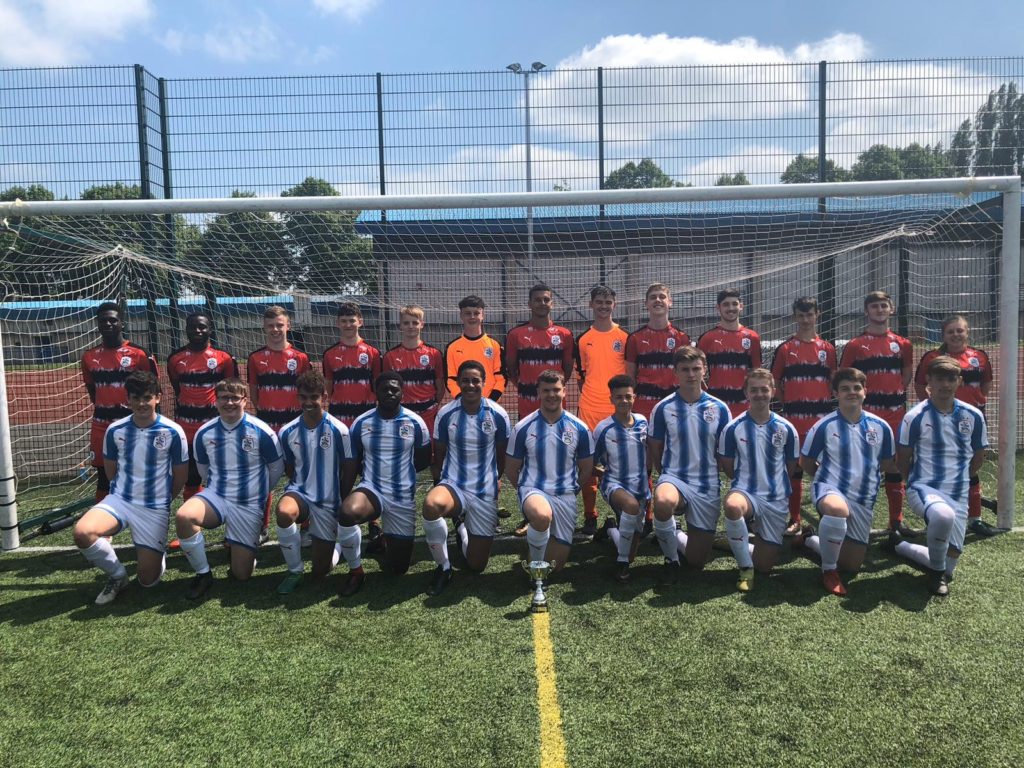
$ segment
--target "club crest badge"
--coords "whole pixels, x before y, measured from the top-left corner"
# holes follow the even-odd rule
[[[494,433],[495,429],[495,425],[493,420],[489,416],[482,420],[480,426],[482,432],[489,435]]]
[[[709,405],[703,409],[702,417],[705,422],[709,424],[714,423],[717,415],[714,406]]]
[[[489,347],[484,350],[484,356],[487,358],[493,358],[494,354],[494,350]]]
[[[868,445],[875,446],[879,444],[880,436],[877,430],[873,428],[868,428],[865,433],[865,440]]]
[[[967,436],[972,433],[973,427],[971,420],[969,418],[961,419],[958,425],[958,429],[961,435]]]
[[[890,342],[889,347],[891,352],[895,354],[899,352],[900,351],[899,344],[895,342]]]
[[[424,354],[419,357],[419,362],[421,366],[426,367],[429,365],[430,359],[428,354]]]
[[[287,361],[286,366],[289,371],[293,372],[297,370],[298,364],[296,359],[292,358]]]
[[[551,335],[551,345],[556,348],[561,346],[562,340],[560,336],[556,335]]]
[[[778,428],[772,435],[771,441],[773,446],[777,449],[781,449],[785,446],[786,438],[786,430],[783,428]]]
[[[818,358],[821,363],[825,363],[827,358],[827,352],[824,350],[818,350]]]
[[[400,438],[404,440],[409,440],[413,439],[414,434],[413,425],[406,423],[402,423],[399,427],[398,433]]]
[[[170,434],[162,431],[153,438],[153,445],[157,450],[164,451],[170,446]]]
[[[980,368],[980,360],[976,356],[972,356],[968,358],[969,365],[973,368]]]
[[[126,368],[130,367],[132,361],[130,356],[126,355],[121,357],[119,363],[121,368]]]
[[[366,352],[359,353],[358,360],[360,365],[367,365],[369,361],[369,356]]]
[[[332,443],[332,439],[330,433],[325,433],[320,437],[319,444],[320,448],[326,450],[330,449]]]
[[[214,371],[217,367],[217,362],[215,358],[209,357],[211,358],[207,358],[206,365],[208,370]]]
[[[744,337],[741,341],[741,347],[745,350],[749,350],[751,346],[751,342],[750,338]]]
[[[612,343],[612,348],[614,352],[618,353],[623,351],[623,345],[621,340],[617,340]]]
[[[575,441],[575,433],[572,431],[567,431],[563,433],[561,440],[564,444],[571,447]]]
[[[666,341],[666,345],[667,349],[671,351],[675,349],[677,343],[675,337],[669,337]]]
[[[241,439],[241,447],[244,452],[249,453],[255,453],[257,448],[257,439],[255,435],[256,434],[248,433]]]

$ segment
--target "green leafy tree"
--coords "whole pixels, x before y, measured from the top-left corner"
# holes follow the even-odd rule
[[[312,293],[357,292],[370,292],[374,286],[373,277],[376,273],[372,258],[371,242],[355,233],[355,223],[360,211],[339,210],[335,211],[284,212],[282,216],[286,244],[292,254],[286,271],[282,269],[277,276],[279,285],[295,287]],[[337,190],[323,178],[307,177],[304,181],[282,192],[282,197],[338,196]]]
[[[643,158],[639,164],[630,161],[608,174],[604,184],[604,189],[631,189],[664,188],[683,185],[675,183],[651,158]]]
[[[861,181],[898,179],[903,178],[900,155],[898,150],[883,144],[875,144],[860,154],[851,168],[852,180]]]
[[[898,150],[902,178],[909,179],[940,178],[946,178],[954,175],[948,156],[940,144],[933,146],[914,143]]]
[[[750,181],[742,170],[741,170],[734,174],[721,174],[715,182],[715,186],[737,186],[750,185]]]
[[[962,122],[953,139],[947,152],[947,164],[952,175],[960,177],[970,175],[975,139],[970,118]]]
[[[798,183],[819,183],[818,164],[818,156],[808,156],[800,153],[787,166],[780,178],[781,182],[789,184]],[[833,160],[827,159],[825,165],[825,182],[838,182],[849,181],[851,177],[849,171],[835,164]]]

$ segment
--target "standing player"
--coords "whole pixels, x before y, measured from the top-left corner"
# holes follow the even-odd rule
[[[784,417],[795,426],[802,442],[810,429],[820,418],[833,410],[831,379],[837,365],[834,345],[818,337],[817,324],[822,314],[814,297],[800,297],[793,302],[793,316],[796,323],[796,333],[776,349],[771,368]],[[799,470],[792,476],[789,503],[790,521],[786,531],[786,535],[795,535],[800,531],[803,490],[803,471]]]
[[[251,577],[255,566],[257,549],[260,544],[263,514],[274,486],[285,468],[277,433],[263,421],[246,413],[248,387],[238,379],[230,378],[218,383],[215,389],[218,417],[204,424],[197,433],[194,442],[197,465],[205,487],[179,508],[176,514],[176,526],[181,548],[195,572],[186,595],[189,600],[198,600],[209,590],[213,579],[206,555],[202,530],[225,526],[225,542],[230,544],[230,571],[236,579],[244,581]]]
[[[393,574],[406,573],[411,562],[416,522],[415,498],[417,473],[430,465],[431,455],[430,437],[422,418],[401,406],[403,387],[402,375],[389,370],[378,377],[375,384],[377,407],[359,416],[351,427],[353,461],[361,470],[361,480],[343,502],[338,517],[341,526],[355,526],[380,518],[382,526],[382,540],[386,565]],[[339,592],[343,596],[353,595],[360,589],[365,578],[361,569],[353,568]]]
[[[336,322],[341,341],[323,353],[323,371],[330,390],[330,413],[350,428],[357,417],[373,408],[375,404],[374,383],[382,370],[382,358],[379,350],[365,341],[359,333],[364,321],[360,309],[356,303],[346,302],[338,306]]]
[[[918,366],[915,378],[915,391],[919,402],[927,398],[927,375],[928,367],[934,359],[941,355],[948,355],[957,361],[960,367],[962,379],[956,394],[957,400],[976,407],[984,415],[987,398],[992,386],[993,370],[987,354],[982,350],[968,344],[970,330],[967,319],[963,315],[958,314],[945,318],[941,323],[943,342],[938,349],[925,353]],[[995,536],[999,531],[981,519],[982,501],[980,478],[976,472],[971,475],[968,496],[968,528],[978,536]]]
[[[613,377],[625,374],[625,345],[628,334],[611,320],[616,303],[616,292],[607,286],[599,285],[591,290],[589,303],[593,318],[592,326],[575,341],[576,362],[580,384],[578,415],[592,432],[615,411],[613,403],[608,396],[608,383]],[[599,472],[595,471],[588,482],[581,487],[584,510],[584,523],[582,533],[587,536],[593,536],[597,531],[596,523],[598,515],[596,506]]]
[[[354,482],[354,468],[348,428],[324,410],[326,383],[320,371],[309,370],[297,379],[297,391],[303,415],[285,426],[279,434],[287,474],[290,481],[276,508],[277,536],[289,573],[277,590],[279,594],[290,594],[301,582],[304,571],[301,550],[301,533],[298,525],[308,521],[312,540],[312,574],[317,579],[326,577],[343,553],[351,568],[360,567],[358,553],[361,536],[358,526],[340,528],[337,521],[337,509]]]
[[[388,351],[383,357],[383,371],[397,371],[402,377],[404,390],[402,401],[403,407],[416,413],[424,420],[430,433],[432,433],[435,418],[446,389],[446,375],[442,352],[424,343],[421,338],[425,316],[424,309],[415,305],[406,305],[399,311],[401,343]]]
[[[126,340],[123,335],[123,320],[118,304],[114,302],[104,302],[96,308],[97,329],[101,337],[101,343],[85,352],[81,360],[81,375],[94,409],[90,430],[90,463],[97,471],[96,501],[101,501],[110,491],[110,479],[104,468],[104,436],[110,424],[131,414],[124,385],[128,375],[134,371],[147,371],[159,376],[156,361],[148,352]]]
[[[542,372],[537,379],[540,408],[519,421],[513,429],[509,442],[505,473],[512,484],[516,486],[523,514],[528,522],[526,536],[530,561],[548,561],[556,572],[563,568],[570,552],[576,517],[576,496],[582,483],[588,481],[593,469],[593,438],[584,422],[562,409],[565,392],[565,377],[562,371],[551,369]]]
[[[203,312],[193,312],[186,317],[185,332],[188,343],[171,354],[167,362],[167,374],[175,396],[175,420],[183,427],[190,446],[200,425],[217,416],[215,402],[215,387],[222,379],[239,377],[237,362],[229,353],[214,346],[211,341],[213,326],[210,316]],[[190,455],[188,479],[183,492],[183,501],[187,501],[200,489],[200,481],[194,458]],[[170,544],[175,549],[175,541]]]
[[[774,394],[774,381],[770,371],[756,367],[746,373],[743,393],[749,409],[728,423],[719,440],[719,462],[723,472],[733,481],[724,501],[725,527],[730,546],[740,570],[737,587],[742,593],[753,589],[755,570],[767,575],[777,562],[788,518],[788,497],[791,492],[790,477],[797,470],[800,447],[798,433],[793,425],[770,410]],[[748,543],[749,534],[748,519],[755,524],[755,540],[752,546]]]
[[[471,295],[463,298],[458,304],[463,330],[462,335],[448,344],[445,350],[445,358],[449,392],[452,398],[459,397],[458,372],[463,362],[470,360],[478,361],[485,369],[484,389],[486,396],[495,401],[499,400],[505,390],[504,361],[503,353],[499,343],[483,331],[485,308],[484,301],[479,296]]]
[[[447,544],[448,529],[445,518],[451,518],[455,527],[456,547],[470,570],[480,574],[487,566],[498,518],[497,498],[499,478],[504,471],[507,446],[511,429],[508,414],[494,401],[484,397],[486,368],[477,360],[466,360],[459,367],[457,378],[460,396],[443,407],[438,414],[433,433],[434,446],[433,471],[435,486],[428,493],[423,503],[424,535],[437,567],[426,592],[431,595],[440,595],[452,577]]]
[[[862,565],[869,541],[874,505],[880,483],[880,472],[894,471],[895,440],[891,429],[883,419],[863,410],[866,394],[864,373],[854,368],[841,368],[833,376],[831,385],[838,401],[838,410],[820,419],[809,431],[801,452],[801,465],[806,473],[814,475],[813,492],[814,503],[821,517],[818,536],[803,531],[794,543],[805,545],[820,555],[823,584],[827,592],[840,596],[848,593],[837,570],[856,572]]]
[[[892,332],[888,326],[893,310],[891,297],[885,291],[873,291],[864,298],[864,308],[867,324],[864,333],[850,340],[844,348],[839,367],[852,367],[865,373],[867,391],[864,407],[887,422],[895,435],[906,412],[906,394],[913,372],[913,347],[909,340]],[[890,471],[884,478],[889,518],[889,527],[907,538],[917,534],[903,524],[903,505],[905,494],[902,474]]]
[[[643,524],[642,513],[649,503],[650,493],[646,455],[647,448],[648,422],[644,416],[633,412],[636,384],[628,375],[620,374],[611,378],[608,383],[613,414],[599,423],[595,431],[595,463],[600,463],[605,467],[601,477],[601,493],[618,518],[616,527],[610,527],[606,521],[606,530],[617,550],[616,579],[623,583],[629,580],[629,567],[635,554]]]
[[[744,307],[739,292],[734,289],[725,289],[718,293],[716,306],[721,319],[717,326],[701,335],[696,346],[704,352],[707,359],[708,371],[707,391],[727,404],[733,417],[742,414],[748,407],[744,394],[745,376],[749,370],[762,367],[760,336],[757,332],[740,324],[739,317]]]
[[[263,316],[263,329],[265,336],[265,346],[249,355],[247,362],[247,375],[250,396],[258,419],[268,425],[276,434],[286,424],[299,416],[301,412],[298,399],[296,383],[299,376],[311,368],[308,356],[291,345],[288,339],[291,318],[283,307],[275,305],[265,309]],[[267,495],[260,538],[261,543],[268,538],[271,497]]]
[[[886,547],[928,569],[928,590],[936,596],[945,596],[963,547],[968,515],[968,497],[971,479],[977,476],[989,445],[984,417],[980,409],[955,397],[963,384],[962,362],[949,356],[938,356],[929,362],[925,375],[928,398],[907,413],[901,426],[897,461],[907,481],[909,506],[926,521],[927,546],[901,541],[898,532],[891,534]]]
[[[684,332],[674,327],[669,320],[669,314],[672,304],[671,289],[663,283],[652,283],[645,293],[645,306],[648,313],[647,325],[630,334],[627,339],[625,357],[625,372],[637,382],[636,397],[633,410],[649,419],[656,404],[676,391],[677,386],[673,363],[675,350],[691,345],[690,337]]]
[[[678,580],[681,551],[691,567],[702,568],[710,556],[721,505],[719,471],[715,456],[720,435],[731,418],[726,404],[701,389],[707,370],[704,352],[691,346],[684,346],[674,351],[673,362],[678,390],[657,404],[651,417],[648,441],[651,466],[661,474],[653,492],[654,530],[665,558],[663,583],[672,584]],[[687,533],[677,531],[674,515],[679,507],[686,509]]]
[[[129,527],[137,553],[137,578],[142,587],[152,587],[160,580],[165,568],[165,548],[171,501],[183,489],[188,469],[188,443],[180,426],[156,412],[161,396],[156,376],[147,371],[135,371],[127,376],[124,383],[131,415],[114,422],[105,433],[103,454],[107,476],[113,478],[110,493],[77,521],[74,530],[74,540],[85,558],[107,575],[108,581],[94,603],[106,606],[128,585],[127,572],[117,557],[108,538]]]

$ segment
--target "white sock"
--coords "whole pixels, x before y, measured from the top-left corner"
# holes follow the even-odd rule
[[[847,532],[847,522],[845,518],[825,515],[821,518],[818,532],[822,571],[836,570],[841,548]]]
[[[548,542],[550,537],[550,528],[540,531],[536,530],[531,524],[527,529],[526,536],[528,546],[529,556],[531,561],[544,561]]]
[[[608,537],[617,553],[619,546],[621,538],[620,530],[616,527],[606,529]]]
[[[947,553],[946,560],[946,569],[945,569],[947,577],[951,577],[954,571],[958,564],[959,556],[952,556]]]
[[[628,563],[631,553],[634,538],[638,531],[642,530],[643,523],[642,514],[634,514],[621,513],[619,525],[617,530],[619,535],[617,543],[617,561],[620,563]]]
[[[805,539],[804,544],[807,548],[821,556],[821,551],[820,540],[819,536],[815,534]]]
[[[688,540],[688,536],[686,532],[681,529],[678,529],[675,534],[677,549],[680,557],[685,557],[685,552]]]
[[[353,526],[339,526],[337,540],[341,547],[341,551],[349,568],[353,570],[361,567],[361,547],[362,533],[359,525]]]
[[[205,548],[205,540],[201,530],[191,537],[180,540],[181,551],[185,554],[187,559],[197,574],[205,573],[210,571],[210,567],[208,563]]]
[[[662,521],[655,518],[653,525],[653,529],[664,556],[669,562],[678,562],[679,558],[678,544],[676,537],[676,524],[674,518],[670,517],[668,520]]]
[[[955,513],[947,504],[934,504],[928,510],[926,534],[930,563],[929,567],[934,570],[946,570],[946,559],[949,546],[949,538],[953,528]]]
[[[110,578],[122,578],[126,576],[126,570],[114,551],[110,542],[104,537],[99,537],[90,547],[80,550],[87,561],[98,568]]]
[[[728,538],[730,547],[740,569],[749,569],[753,566],[749,543],[749,533],[745,518],[741,517],[736,520],[725,518],[725,528]]]
[[[301,550],[301,533],[298,524],[293,523],[287,527],[277,527],[276,532],[282,554],[289,572],[294,573],[303,573],[304,569]]]
[[[469,537],[468,530],[464,522],[457,527],[456,533],[459,545],[463,556],[466,556],[468,551]]]
[[[906,541],[900,541],[895,548],[896,553],[916,564],[924,568],[931,568],[930,562],[929,551],[926,546]]]
[[[342,547],[341,543],[336,541],[332,552],[331,563],[332,570],[339,563],[343,556]]]
[[[443,518],[435,520],[423,520],[424,537],[435,563],[448,571],[450,567],[447,544],[448,530],[447,521]]]

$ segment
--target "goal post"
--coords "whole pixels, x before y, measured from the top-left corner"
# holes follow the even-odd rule
[[[315,360],[337,340],[333,314],[339,301],[354,301],[363,309],[366,337],[381,349],[398,344],[398,310],[410,302],[426,309],[426,341],[440,347],[461,333],[457,302],[470,293],[486,300],[486,330],[502,340],[506,329],[527,319],[527,291],[538,281],[551,285],[555,298],[554,319],[577,334],[589,327],[589,290],[602,282],[618,291],[617,321],[630,331],[644,322],[643,292],[650,282],[666,282],[673,291],[672,320],[696,339],[716,322],[715,298],[719,289],[737,288],[745,300],[742,322],[761,332],[765,358],[792,332],[791,301],[800,295],[817,295],[823,310],[824,336],[840,346],[863,328],[862,297],[871,290],[888,290],[896,301],[895,329],[914,341],[916,364],[924,350],[938,346],[941,318],[959,312],[970,318],[971,343],[990,354],[996,372],[986,414],[998,453],[998,523],[1007,528],[1013,524],[1015,456],[1021,433],[1018,423],[1021,181],[1017,176],[787,185],[411,196],[241,197],[211,199],[0,202],[0,325],[7,397],[0,399],[0,522],[5,550],[17,545],[16,511],[84,498],[91,490],[86,430],[91,411],[76,367],[83,351],[98,343],[93,312],[101,301],[116,300],[123,305],[129,339],[155,353],[162,370],[171,351],[183,344],[183,319],[197,309],[213,315],[216,340],[241,362],[262,344],[260,321],[266,306],[283,303],[291,314],[295,341]],[[17,506],[2,478],[17,478]],[[164,413],[174,413],[170,389],[165,385]],[[516,415],[512,387],[502,402]]]

